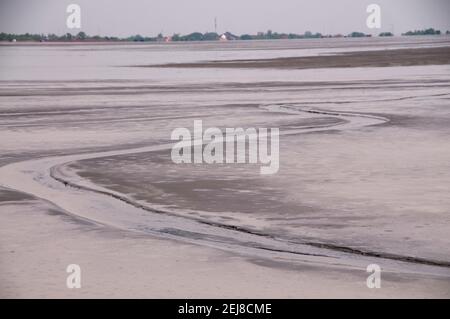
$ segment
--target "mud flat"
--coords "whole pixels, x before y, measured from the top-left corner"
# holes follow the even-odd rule
[[[441,65],[450,64],[450,47],[443,47],[423,48],[405,49],[379,50],[370,51],[350,52],[333,55],[328,55],[304,57],[288,57],[268,59],[248,60],[223,60],[189,63],[181,63],[149,65],[141,67],[176,68],[259,68],[282,69],[306,69],[329,68],[345,68],[378,67],[410,66],[419,65]]]
[[[249,44],[186,46],[119,45],[81,46],[2,46],[0,102],[0,296],[5,297],[290,297],[396,297],[417,298],[450,296],[450,224],[448,191],[450,184],[450,108],[450,70],[441,47],[432,52],[428,46],[444,46],[447,38],[422,38],[406,45],[421,48],[403,52],[412,65],[378,67],[382,49],[389,46],[394,53],[402,43],[348,41],[356,53],[369,46],[382,48],[366,54],[371,60],[356,56],[368,68],[297,69],[295,60],[315,58],[319,66],[328,63],[315,51],[305,57],[304,46],[320,47],[320,54],[335,54],[336,42],[284,42]],[[170,158],[172,129],[192,126],[194,119],[202,119],[205,127],[276,127],[280,129],[280,172],[273,176],[261,176],[257,165],[175,165]],[[228,59],[237,66],[219,71],[205,68],[127,68],[122,65],[174,64],[218,60],[218,50],[225,50]],[[82,266],[82,290],[66,289],[66,265],[74,263]],[[382,267],[382,289],[368,289],[366,267],[373,262]],[[289,67],[240,68],[243,55],[252,63],[291,63]],[[40,56],[38,63],[22,68],[30,55]],[[330,58],[343,57],[349,61],[348,52]],[[427,56],[434,65],[425,65]]]
[[[3,202],[0,209],[2,225],[0,235],[2,260],[0,270],[0,297],[5,298],[17,297],[22,298],[134,298],[170,298],[273,297],[299,298],[304,297],[355,297],[359,298],[396,297],[448,297],[447,285],[438,277],[386,274],[382,289],[374,290],[367,289],[363,280],[366,276],[364,269],[341,271],[329,267],[319,268],[315,265],[306,264],[294,266],[288,262],[246,258],[218,250],[165,239],[152,238],[84,222],[72,217],[44,202],[35,199],[30,200]],[[65,286],[66,275],[65,268],[75,261],[82,266],[82,288],[69,290]],[[330,294],[330,286],[339,288]]]

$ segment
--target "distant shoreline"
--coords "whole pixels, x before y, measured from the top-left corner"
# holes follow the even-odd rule
[[[167,42],[163,41],[144,41],[122,40],[100,40],[96,41],[92,40],[53,41],[38,41],[30,40],[13,42],[0,40],[0,46],[44,46],[48,45],[52,46],[63,45],[124,45],[122,44],[131,45],[169,45],[215,43],[260,42],[275,41],[275,42],[290,41],[318,41],[334,39],[335,40],[353,40],[355,41],[367,39],[388,39],[423,38],[433,38],[438,37],[444,39],[450,38],[450,35],[442,34],[440,35],[412,35],[407,36],[403,35],[397,35],[385,37],[381,36],[365,37],[352,37],[348,36],[338,37],[304,38],[282,39],[260,39],[242,40],[242,39],[222,41],[218,40],[185,41],[171,41]]]

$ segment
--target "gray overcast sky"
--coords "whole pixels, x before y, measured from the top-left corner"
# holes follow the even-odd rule
[[[0,32],[21,33],[55,33],[60,34],[68,32],[75,33],[80,31],[67,29],[65,23],[67,17],[66,8],[68,4],[75,3],[81,6],[82,30],[91,35],[95,34],[125,36],[134,34],[155,35],[160,32],[166,34],[214,31],[214,17],[218,17],[218,32],[228,31],[239,34],[271,30],[279,32],[287,32],[302,33],[307,30],[330,34],[342,33],[346,34],[352,31],[360,31],[371,33],[394,30],[397,34],[412,29],[419,29],[427,27],[434,27],[443,31],[450,30],[450,0],[236,0],[91,0],[0,0]],[[366,7],[372,3],[380,4],[382,11],[382,28],[376,31],[368,29],[365,24],[367,16]]]

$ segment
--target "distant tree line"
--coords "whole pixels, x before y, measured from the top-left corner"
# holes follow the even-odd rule
[[[432,28],[427,28],[429,29],[419,30],[409,31],[405,33],[401,34],[406,36],[417,35],[440,35],[441,33],[441,31],[440,30],[436,30]],[[446,34],[449,34],[449,31],[447,31]]]
[[[221,35],[214,32],[205,32],[207,33],[194,32],[186,35],[174,34],[175,35],[165,37],[161,34],[155,37],[142,36],[138,34],[123,38],[103,36],[90,36],[83,32],[73,35],[69,33],[60,36],[53,34],[32,34],[28,33],[22,34],[18,34],[0,33],[0,41],[39,41],[43,42],[48,41],[55,42],[59,41],[63,42],[72,41],[125,41],[144,42],[171,41],[212,41],[219,40],[225,36],[225,39],[230,40],[262,40],[285,39],[304,39],[330,37],[344,37],[341,35],[330,36],[332,35],[325,36],[320,33],[314,33],[307,31],[302,34],[286,33],[280,33],[269,31],[265,32],[260,32],[254,35],[246,34],[238,36],[228,32]],[[366,36],[365,34],[356,32],[354,32],[347,36]]]
[[[59,36],[55,34],[29,34],[31,33],[20,34],[0,33],[0,41],[24,41],[51,42],[90,41],[94,42],[109,41],[123,41],[146,42],[179,41],[214,41],[223,39],[230,40],[263,40],[286,39],[308,39],[321,38],[344,37],[368,37],[372,36],[361,32],[353,32],[347,35],[335,34],[337,35],[324,35],[307,31],[302,34],[288,33],[279,33],[269,30],[266,32],[259,32],[255,35],[245,34],[238,36],[228,32],[221,35],[214,32],[209,32],[203,33],[199,32],[195,32],[185,35],[175,34],[171,36],[163,36],[161,33],[154,37],[143,36],[139,34],[123,38],[96,35],[90,36],[84,32],[80,32],[74,35],[68,33]],[[442,31],[431,28],[426,29],[411,31],[401,34],[406,36],[415,35],[440,35]],[[383,32],[379,34],[380,37],[395,36],[392,32]],[[449,35],[450,31],[445,32]]]
[[[32,34],[28,33],[22,34],[11,34],[2,32],[0,35],[0,41],[42,41],[40,42],[47,41],[55,42],[59,41],[63,42],[72,41],[117,41],[122,40],[117,37],[99,36],[97,35],[93,36],[89,36],[84,32],[80,32],[73,36],[70,32],[63,35],[59,36],[55,34]]]
[[[365,33],[359,32],[353,32],[349,34],[348,37],[367,37],[371,35],[366,35]]]

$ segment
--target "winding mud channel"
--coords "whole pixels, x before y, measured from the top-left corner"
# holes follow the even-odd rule
[[[444,261],[429,260],[374,251],[362,251],[349,247],[335,246],[319,242],[293,241],[282,237],[253,231],[242,227],[208,221],[197,218],[188,218],[174,211],[165,211],[147,204],[143,204],[127,196],[91,183],[68,170],[67,166],[74,162],[82,160],[159,151],[169,151],[174,144],[164,144],[130,149],[43,158],[10,164],[0,168],[0,186],[29,194],[54,204],[68,214],[110,227],[171,238],[231,251],[241,254],[269,258],[274,255],[294,261],[308,261],[348,267],[365,265],[369,262],[375,262],[381,257],[387,271],[408,271],[447,275],[450,264]],[[336,117],[337,124],[322,125],[300,129],[281,131],[280,136],[293,135],[333,130],[349,130],[386,123],[390,120],[384,117],[354,113],[344,113],[315,109],[306,109],[293,105],[268,105],[260,107],[270,112],[286,112],[294,116],[303,113]],[[193,145],[199,145],[202,141],[193,141]],[[390,266],[386,267],[386,259]]]

